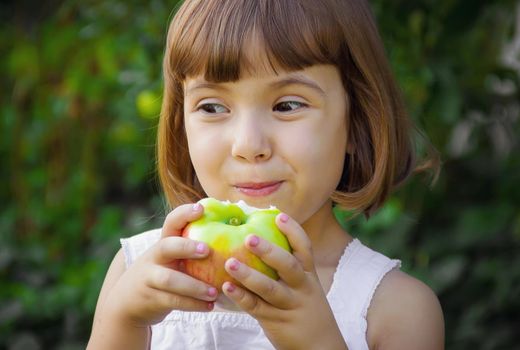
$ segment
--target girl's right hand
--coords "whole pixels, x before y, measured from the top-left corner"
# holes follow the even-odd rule
[[[135,261],[120,277],[108,294],[103,308],[106,313],[110,314],[112,319],[134,327],[146,327],[162,321],[167,314],[173,310],[194,311],[210,311],[217,296],[217,289],[179,271],[179,265],[182,259],[195,259],[207,257],[209,249],[206,244],[181,237],[182,230],[188,223],[197,219],[202,215],[203,207],[199,204],[187,204],[176,208],[166,218],[162,228],[161,238],[144,254]]]

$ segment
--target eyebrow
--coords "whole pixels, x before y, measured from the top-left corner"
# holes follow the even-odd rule
[[[270,84],[270,88],[282,88],[286,86],[293,85],[302,85],[313,90],[322,96],[326,95],[324,91],[318,84],[311,80],[299,75],[293,75]]]
[[[302,85],[313,90],[322,96],[326,95],[324,91],[318,84],[311,80],[299,75],[293,75],[282,79],[269,84],[269,88],[277,89],[292,85]],[[211,89],[223,91],[229,91],[229,89],[221,84],[203,81],[196,83],[191,87],[187,90],[187,94],[192,94],[195,90],[204,89]]]
[[[191,87],[187,90],[186,95],[188,95],[192,93],[196,90],[203,89],[211,89],[223,91],[229,91],[229,89],[217,83],[206,82],[204,81],[205,82],[200,82],[196,83]]]

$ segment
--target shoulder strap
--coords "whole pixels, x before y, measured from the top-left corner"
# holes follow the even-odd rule
[[[362,332],[366,332],[367,327],[366,322],[367,312],[374,294],[379,284],[385,275],[391,270],[395,268],[399,268],[402,263],[398,260],[390,259],[382,254],[372,250],[362,244],[359,240],[356,239],[350,243],[340,261],[334,277],[333,285],[330,292],[330,298],[331,306],[335,312],[336,319],[342,319],[344,323],[353,324],[357,324]]]
[[[133,236],[128,238],[124,238],[120,240],[124,254],[125,258],[125,263],[127,268],[141,255],[154,244],[160,239],[161,233],[161,229],[156,229],[148,231]]]

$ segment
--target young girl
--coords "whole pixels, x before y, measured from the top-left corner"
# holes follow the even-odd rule
[[[370,249],[342,229],[332,213],[333,204],[368,215],[381,206],[391,191],[408,177],[415,168],[411,125],[391,73],[369,6],[365,0],[190,0],[183,3],[170,25],[164,61],[164,98],[158,134],[158,166],[162,185],[172,210],[161,228],[122,240],[123,249],[114,257],[99,297],[89,349],[415,349],[442,349],[444,341],[443,318],[438,299],[427,286],[399,270],[400,263]],[[251,233],[243,244],[279,273],[281,279],[274,281],[232,257],[226,263],[226,269],[243,287],[227,282],[213,287],[180,272],[179,260],[204,258],[210,251],[205,244],[179,237],[184,226],[201,216],[204,208],[193,203],[204,197],[234,201],[243,200],[255,207],[277,206],[284,213],[277,216],[277,226],[288,236],[293,255]],[[221,292],[239,308],[239,312],[226,311],[213,304]]]

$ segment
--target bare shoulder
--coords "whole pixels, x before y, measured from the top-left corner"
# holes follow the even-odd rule
[[[123,251],[120,249],[114,257],[106,274],[101,290],[99,294],[95,315],[99,315],[99,311],[103,304],[105,299],[112,288],[114,286],[126,269]]]
[[[414,349],[433,350],[444,349],[444,319],[440,303],[436,295],[427,285],[415,278],[399,270],[391,270],[382,280],[374,295],[367,315],[368,327],[367,337],[371,349]]]

